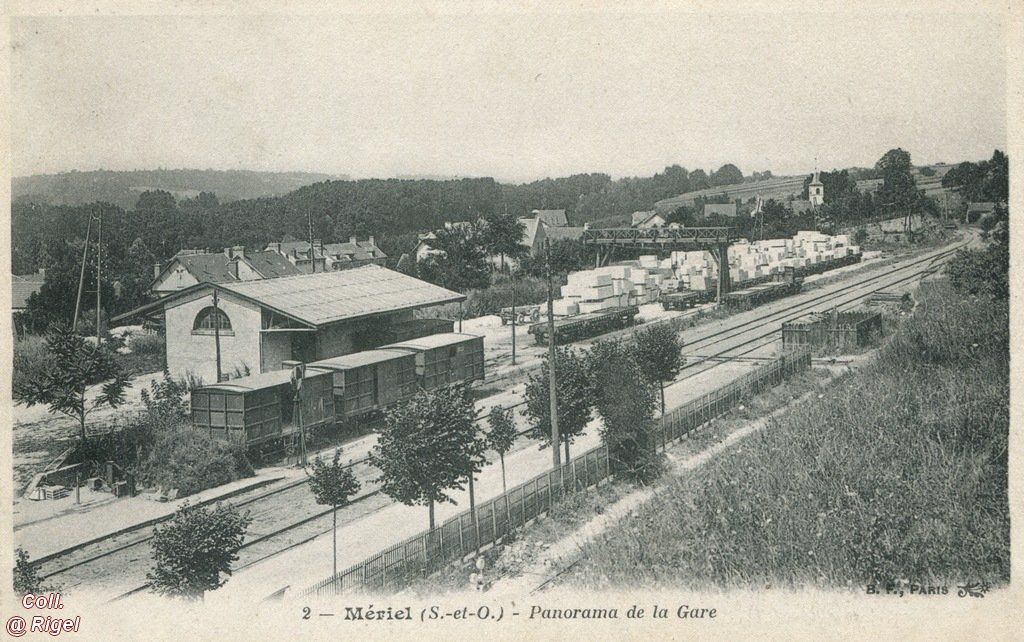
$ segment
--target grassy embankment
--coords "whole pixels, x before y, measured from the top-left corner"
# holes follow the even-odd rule
[[[590,588],[658,585],[696,589],[770,586],[835,588],[901,580],[930,585],[982,580],[998,585],[1009,581],[1009,516],[1007,490],[1009,361],[1007,305],[957,295],[945,281],[921,286],[919,307],[865,369],[841,379],[818,400],[795,407],[774,426],[691,475],[677,477],[631,519],[617,525],[584,549],[584,560],[565,581]]]

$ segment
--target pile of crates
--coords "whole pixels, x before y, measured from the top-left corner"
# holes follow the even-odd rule
[[[600,312],[617,308],[644,304],[658,301],[663,291],[677,291],[680,285],[672,270],[660,266],[656,256],[642,256],[637,265],[617,265],[570,273],[567,278],[567,284],[560,289],[561,298],[553,302],[554,315],[561,317]]]

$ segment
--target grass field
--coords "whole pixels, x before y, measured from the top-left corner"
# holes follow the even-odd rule
[[[1009,581],[1009,516],[1007,490],[1009,361],[1007,305],[958,296],[944,281],[922,285],[916,314],[902,324],[874,362],[839,380],[817,400],[793,408],[773,426],[693,474],[676,477],[630,519],[617,525],[583,550],[583,561],[565,582],[589,588],[656,586],[693,589],[782,587],[863,588],[865,584],[901,581],[942,586],[980,580],[996,586]]]

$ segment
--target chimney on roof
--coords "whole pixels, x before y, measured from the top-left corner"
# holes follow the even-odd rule
[[[375,243],[374,236],[372,235],[371,234],[368,238],[368,242],[371,246],[376,244]]]
[[[40,277],[44,277],[45,278],[46,273],[46,269],[44,268],[39,268],[37,271]]]
[[[232,250],[232,258],[238,257],[241,258],[245,258],[245,250],[244,246],[235,246],[231,248]]]
[[[162,265],[159,263],[155,263],[153,266],[153,277],[154,279],[159,277],[159,276],[162,271]]]
[[[239,262],[238,258],[234,258],[228,262],[228,270],[231,275],[235,280],[239,280]]]
[[[349,241],[350,244],[355,245],[357,244],[357,237],[355,236],[350,236]]]

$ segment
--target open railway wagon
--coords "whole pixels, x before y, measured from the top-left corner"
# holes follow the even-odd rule
[[[336,421],[331,372],[307,366],[297,400],[291,379],[292,369],[279,370],[204,386],[193,390],[191,396],[191,410],[192,422],[197,428],[208,430],[212,437],[267,450],[279,450],[298,441],[300,422],[308,430],[332,424]]]
[[[803,278],[795,278],[788,281],[771,282],[759,284],[729,292],[723,298],[724,305],[728,308],[740,310],[746,310],[776,299],[798,293],[802,289]]]
[[[685,290],[666,294],[662,294],[660,299],[664,310],[669,311],[681,311],[692,308],[705,301],[701,291]]]
[[[426,390],[431,390],[447,384],[460,383],[467,383],[484,379],[484,355],[483,338],[475,335],[456,333],[444,333],[384,346],[380,349],[405,352],[415,356],[415,370],[419,386]]]
[[[635,305],[610,308],[602,311],[584,314],[554,320],[554,334],[555,344],[559,345],[603,334],[612,331],[630,326],[639,312],[639,308]],[[529,331],[534,336],[538,345],[548,345],[549,340],[548,322],[540,322],[530,326]]]

